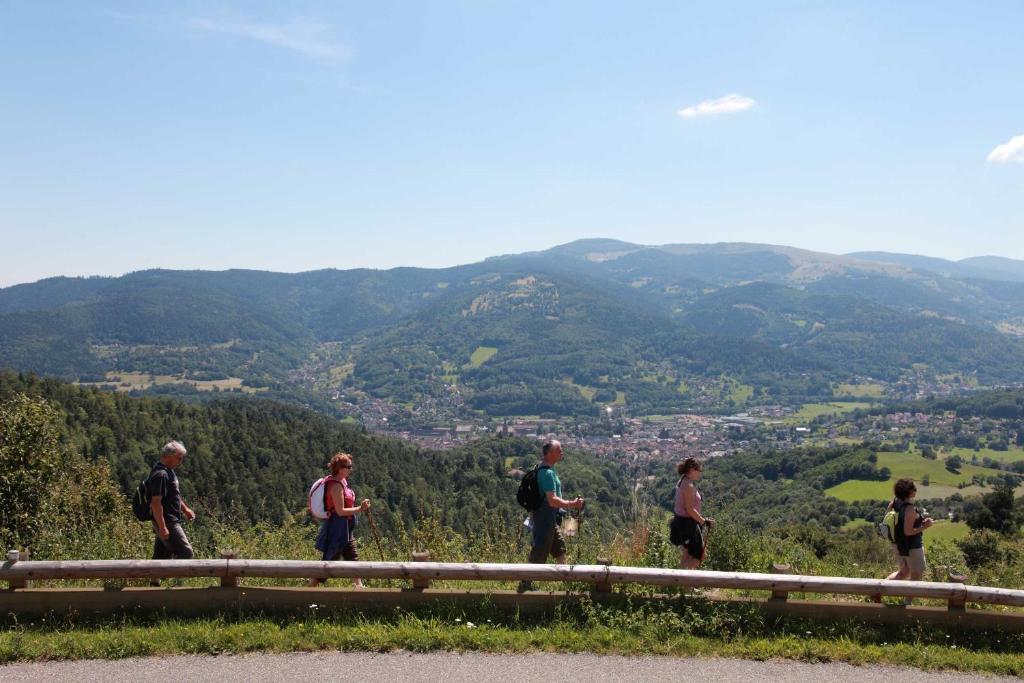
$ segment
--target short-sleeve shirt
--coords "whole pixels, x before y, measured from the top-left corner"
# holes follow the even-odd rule
[[[543,497],[544,504],[547,504],[547,492],[553,492],[558,497],[562,497],[562,489],[560,480],[557,474],[553,468],[547,467],[538,470],[537,477],[538,487]]]
[[[147,493],[151,497],[160,495],[166,524],[173,524],[182,522],[181,506],[182,502],[178,479],[173,470],[158,462],[153,468],[146,482]]]

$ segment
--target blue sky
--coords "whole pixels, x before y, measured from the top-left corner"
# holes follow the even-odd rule
[[[369,2],[51,2],[0,0],[0,287],[58,274],[116,274],[144,268],[255,268],[291,271],[328,267],[443,266],[590,237],[612,237],[645,243],[757,241],[835,252],[875,249],[957,258],[985,253],[1024,258],[1024,2],[749,2]]]

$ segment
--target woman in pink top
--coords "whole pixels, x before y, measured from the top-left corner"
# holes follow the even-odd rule
[[[701,478],[702,464],[694,458],[688,458],[676,467],[681,480],[677,483],[674,505],[674,516],[670,529],[670,541],[680,547],[680,567],[684,569],[698,569],[706,555],[705,532],[714,524],[714,520],[701,515],[702,497],[696,486],[696,481]]]
[[[315,547],[323,553],[322,557],[323,561],[337,561],[341,559],[348,561],[359,561],[353,532],[356,521],[356,513],[369,511],[371,502],[366,498],[357,506],[355,492],[349,487],[348,480],[353,468],[353,457],[344,453],[338,453],[333,456],[329,464],[331,475],[324,488],[324,506],[328,513],[328,518],[322,522],[316,541]],[[362,580],[356,577],[352,583],[357,587],[362,587]],[[309,581],[310,586],[319,586],[319,580],[314,578]]]

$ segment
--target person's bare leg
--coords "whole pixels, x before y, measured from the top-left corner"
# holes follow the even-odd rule
[[[900,561],[899,569],[887,576],[885,580],[906,580],[909,575],[909,567],[906,561],[901,556]],[[872,602],[878,603],[882,603],[882,596],[879,592],[871,596]]]
[[[357,577],[353,579],[353,586],[357,588],[364,588],[364,583],[363,585],[362,579]]]
[[[700,559],[694,557],[687,552],[682,558],[680,565],[682,569],[690,569],[688,570],[696,569],[700,567],[701,563]]]
[[[899,569],[885,578],[888,580],[906,580],[910,574],[910,567],[907,559],[901,556],[899,562]]]

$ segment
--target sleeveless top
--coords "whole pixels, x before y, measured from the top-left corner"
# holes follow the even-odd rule
[[[339,480],[328,481],[327,486],[327,498],[325,502],[325,509],[330,510],[334,515],[342,516],[338,511],[334,509],[333,500],[329,494],[332,486],[341,486],[343,494],[343,507],[348,508],[355,507],[355,501],[356,497],[355,492],[349,487],[346,477]]]
[[[684,517],[689,517],[685,506],[683,494],[683,488],[688,479],[683,478],[677,483],[674,504],[674,513],[679,516]],[[699,515],[701,513],[702,497],[695,484],[691,482],[690,484],[693,488],[695,496],[694,508]]]
[[[905,555],[909,550],[914,549],[923,548],[923,533],[906,536],[904,530],[906,510],[914,505],[897,499],[895,504],[899,506],[895,530],[895,539],[897,547],[901,555]],[[919,528],[924,520],[919,514],[915,524],[915,528]]]

